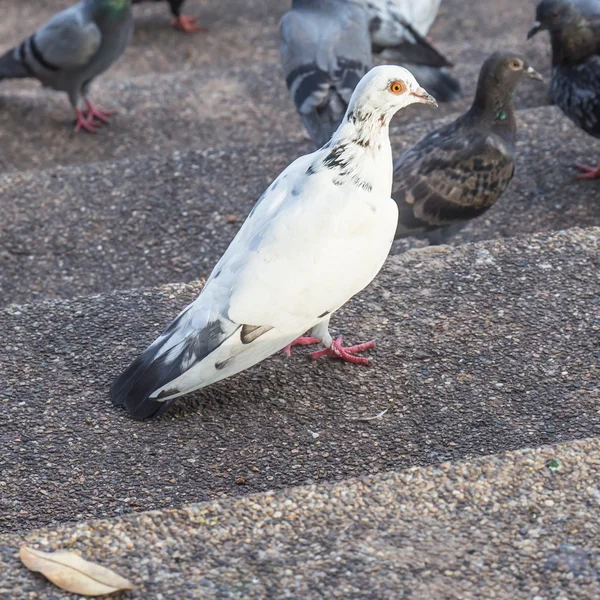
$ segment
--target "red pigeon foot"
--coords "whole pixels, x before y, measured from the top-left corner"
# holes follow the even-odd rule
[[[117,113],[114,111],[104,111],[99,109],[95,106],[91,100],[85,99],[87,110],[86,116],[89,122],[94,122],[94,120],[106,124],[110,122],[109,117]]]
[[[291,357],[291,348],[296,345],[308,345],[317,344],[322,341],[315,337],[300,337],[285,347],[284,352],[286,356]]]
[[[96,125],[93,121],[89,120],[82,110],[76,108],[75,112],[76,116],[75,133],[77,133],[82,130],[91,133],[96,133],[97,131]]]
[[[341,336],[334,340],[329,348],[311,353],[310,356],[311,359],[317,359],[324,356],[335,358],[340,358],[345,361],[356,364],[369,365],[370,361],[365,358],[353,356],[355,354],[371,348],[375,347],[375,341],[371,341],[349,347],[342,347],[342,336]]]
[[[202,32],[206,32],[208,30],[202,26],[197,24],[198,16],[188,16],[182,15],[173,19],[173,26],[177,29],[179,29],[186,33]]]
[[[582,172],[576,177],[579,179],[586,180],[600,178],[600,162],[597,167],[592,167],[578,163],[574,166]]]

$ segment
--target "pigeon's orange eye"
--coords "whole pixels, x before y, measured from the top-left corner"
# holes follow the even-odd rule
[[[516,60],[516,59],[512,61],[511,60],[510,67],[513,70],[520,70],[523,66],[522,62],[520,60]]]
[[[397,80],[392,82],[389,86],[389,88],[390,92],[397,95],[401,94],[405,92],[407,88],[405,83],[401,80]]]

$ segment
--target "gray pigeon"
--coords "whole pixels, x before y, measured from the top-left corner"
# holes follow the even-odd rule
[[[83,130],[94,133],[98,124],[107,122],[110,114],[95,107],[88,95],[93,79],[108,69],[123,53],[131,38],[133,27],[131,0],[82,0],[75,5],[55,15],[42,27],[32,35],[0,58],[0,79],[23,78],[37,78],[44,86],[67,93],[76,115],[76,132]]]
[[[552,49],[552,78],[550,90],[555,103],[577,126],[596,138],[600,138],[600,19],[593,17],[584,17],[578,9],[567,0],[544,0],[538,4],[536,11],[536,20],[526,37],[531,38],[540,31],[549,30]],[[582,164],[575,165],[581,171],[579,179],[594,179],[600,177],[600,162],[596,168]]]
[[[182,15],[181,10],[185,0],[132,0],[132,4],[137,4],[150,1],[157,2],[168,2],[173,18],[173,24],[176,28],[180,29],[186,33],[191,33],[201,31],[206,31],[206,29],[200,25],[197,24],[198,17]]]
[[[445,102],[456,100],[461,94],[461,87],[459,82],[445,70],[453,64],[445,57],[424,37],[432,24],[439,8],[440,0],[366,0],[367,4],[370,32],[374,54],[379,55],[388,62],[395,62],[410,70],[422,86],[431,91],[438,101]]]
[[[344,116],[353,91],[361,78],[371,68],[371,44],[369,38],[367,16],[362,0],[293,0],[291,10],[283,16],[280,25],[280,50],[287,84],[298,111],[310,136],[318,149],[329,140]]]
[[[443,244],[470,220],[486,212],[505,191],[514,174],[516,131],[512,94],[523,76],[541,80],[541,76],[528,65],[524,57],[518,54],[499,52],[490,56],[481,68],[475,99],[469,111],[453,122],[433,132],[400,156],[394,163],[394,185],[392,195],[399,207],[399,217],[396,238],[411,236],[428,239],[431,244]]]

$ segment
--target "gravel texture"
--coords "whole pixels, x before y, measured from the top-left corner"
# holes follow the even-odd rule
[[[599,351],[600,311],[600,228],[448,248],[426,249],[391,258],[377,281],[334,316],[332,326],[352,343],[377,338],[372,369],[325,359],[310,363],[301,349],[288,359],[278,354],[254,368],[178,402],[162,419],[141,423],[130,420],[122,409],[112,406],[107,392],[111,381],[199,291],[198,284],[9,307],[0,313],[0,330],[7,332],[0,353],[0,531],[14,531],[67,521],[96,518],[278,488],[408,467],[587,437],[600,433]],[[363,421],[386,411],[381,419]]]
[[[309,151],[309,144],[300,142],[265,146],[238,146],[234,149],[175,152],[170,154],[37,172],[11,173],[0,176],[0,306],[15,302],[23,303],[46,298],[65,297],[174,282],[187,282],[206,276],[223,253],[257,199],[277,174],[299,155]],[[517,175],[501,201],[482,218],[469,225],[452,243],[600,224],[600,203],[597,198],[597,182],[577,182],[571,163],[577,158],[594,162],[591,149],[600,150],[600,144],[570,124],[554,106],[520,112]],[[439,121],[419,124],[393,136],[396,152],[420,139],[428,130],[440,125]],[[400,252],[416,242],[398,242],[393,251]]]
[[[130,578],[138,589],[118,597],[130,599],[231,598],[249,599],[278,598],[341,598],[457,600],[596,600],[600,595],[599,503],[600,441],[590,440],[487,457],[469,462],[411,469],[328,485],[315,485],[232,500],[219,501],[61,528],[0,537],[0,595],[15,600],[54,600],[74,597],[60,592],[40,576],[28,572],[18,561],[18,546],[25,544],[45,550],[71,549]]]

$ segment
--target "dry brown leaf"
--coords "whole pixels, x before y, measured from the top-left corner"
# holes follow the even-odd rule
[[[75,553],[67,551],[57,551],[49,553],[22,546],[20,550],[20,558],[24,565],[32,571],[40,573],[61,589],[77,594],[89,596],[97,596],[109,594],[119,591],[133,589],[132,583],[109,569],[85,560]]]

